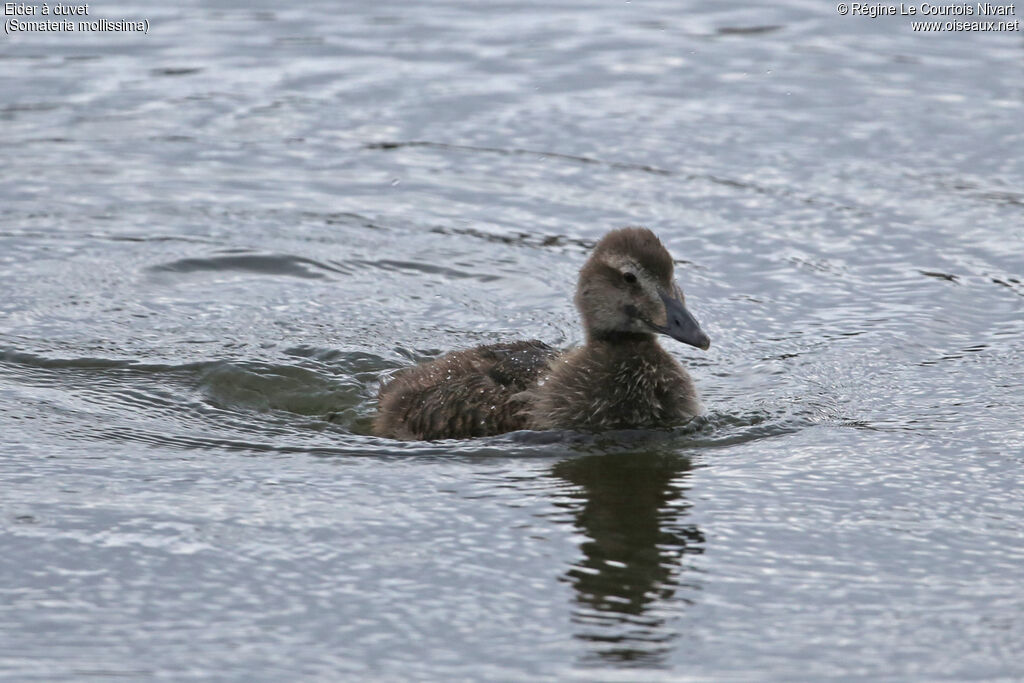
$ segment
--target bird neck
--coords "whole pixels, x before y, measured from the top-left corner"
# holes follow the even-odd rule
[[[616,347],[626,347],[630,346],[651,344],[656,342],[653,334],[641,332],[613,331],[594,331],[589,333],[587,339],[587,346],[602,345],[608,345]]]

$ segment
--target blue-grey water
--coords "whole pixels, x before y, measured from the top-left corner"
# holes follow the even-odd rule
[[[1024,38],[1020,31],[914,33],[906,17],[840,16],[831,2],[688,2],[199,2],[171,4],[90,3],[90,19],[149,19],[150,33],[24,33],[0,37],[0,676],[15,679],[373,680],[1022,680],[1024,672]],[[690,369],[708,411],[705,422],[669,431],[597,435],[522,433],[461,442],[401,443],[369,435],[377,388],[394,370],[458,347],[527,337],[566,347],[582,340],[571,300],[577,270],[603,232],[630,223],[655,229],[678,260],[677,277],[713,342],[707,354],[675,343],[668,348]]]

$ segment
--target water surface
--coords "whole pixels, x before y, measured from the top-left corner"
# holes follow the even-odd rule
[[[3,38],[0,59],[0,577],[0,673],[16,679],[490,679],[1016,679],[1024,676],[1024,201],[1022,36],[1018,33],[914,33],[904,19],[839,17],[832,6],[780,3],[372,3],[94,5],[94,18],[149,18],[151,35],[26,34]],[[629,223],[652,227],[671,249],[690,305],[713,339],[710,351],[668,347],[690,369],[709,412],[704,420],[674,430],[597,435],[521,433],[462,442],[400,443],[369,435],[378,384],[396,369],[462,346],[527,337],[566,347],[581,340],[571,299],[577,270],[603,232]]]

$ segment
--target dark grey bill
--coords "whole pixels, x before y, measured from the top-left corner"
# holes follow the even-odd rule
[[[704,332],[696,320],[679,299],[660,292],[666,311],[666,326],[661,326],[648,322],[647,324],[657,331],[682,342],[704,350],[708,349],[710,345],[710,339]]]

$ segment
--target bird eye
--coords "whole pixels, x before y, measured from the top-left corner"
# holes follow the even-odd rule
[[[631,284],[637,282],[637,278],[635,274],[629,271],[623,273],[623,277],[624,281]]]

